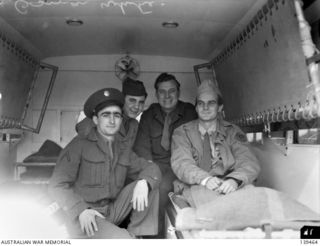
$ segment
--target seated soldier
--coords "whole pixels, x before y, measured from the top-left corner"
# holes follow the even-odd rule
[[[138,155],[148,160],[151,160],[159,166],[162,174],[162,179],[159,190],[160,194],[159,227],[159,233],[157,238],[164,238],[165,234],[165,228],[164,224],[165,220],[165,208],[167,205],[169,200],[168,193],[173,190],[173,182],[176,178],[170,166],[171,147],[171,137],[174,129],[183,124],[197,118],[197,115],[193,105],[179,100],[180,94],[180,84],[174,75],[166,73],[162,73],[157,78],[154,85],[158,102],[153,104],[142,114],[136,139],[133,149]]]
[[[159,182],[161,181],[161,173],[158,167],[153,163],[137,156],[131,151],[131,147],[127,140],[118,135],[122,119],[122,110],[124,99],[121,92],[113,88],[105,88],[94,93],[85,101],[84,110],[87,117],[93,120],[95,126],[87,136],[77,136],[67,145],[60,155],[49,185],[49,192],[52,197],[67,214],[66,221],[67,227],[72,238],[131,238],[138,235],[155,235],[158,231]],[[122,229],[117,226],[131,213],[131,219],[127,230]],[[124,186],[125,178],[132,175],[138,179],[126,186]]]
[[[253,182],[258,176],[260,169],[256,158],[249,148],[245,134],[236,126],[222,119],[221,114],[223,106],[222,97],[220,91],[212,82],[207,80],[202,82],[197,91],[196,111],[198,115],[198,119],[182,125],[174,131],[172,139],[172,149],[171,164],[173,171],[181,182],[177,187],[184,189],[183,194],[192,206],[198,201],[193,201],[190,196],[190,186],[197,185],[204,191],[214,190],[221,194],[227,194]],[[202,196],[209,200],[211,197]]]

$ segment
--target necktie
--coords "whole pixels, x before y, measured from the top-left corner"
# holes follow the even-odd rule
[[[111,162],[113,159],[113,146],[112,148],[113,142],[111,141],[107,141],[107,144],[110,156]]]
[[[203,157],[200,164],[200,167],[204,170],[208,172],[210,171],[211,167],[211,161],[212,163],[211,156],[211,149],[209,135],[206,131],[206,134],[204,135],[203,146]]]
[[[161,146],[167,151],[169,150],[170,146],[170,140],[169,127],[171,123],[171,119],[169,115],[170,114],[166,114],[164,125],[163,132],[162,130]]]

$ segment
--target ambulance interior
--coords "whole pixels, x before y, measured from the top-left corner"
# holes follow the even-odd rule
[[[181,84],[181,100],[194,103],[196,87],[204,79],[211,79],[218,84],[224,98],[224,113],[225,119],[240,126],[247,136],[261,166],[261,173],[254,185],[274,189],[283,192],[318,214],[320,213],[320,134],[319,130],[320,104],[319,54],[320,44],[320,0],[171,0],[138,1],[78,0],[0,0],[0,138],[0,186],[5,195],[0,210],[2,215],[8,211],[6,206],[12,207],[18,204],[37,201],[40,208],[39,197],[46,193],[46,187],[60,150],[76,135],[75,127],[79,114],[88,95],[101,88],[110,87],[121,89],[122,81],[126,76],[137,78],[145,83],[148,93],[145,109],[156,100],[153,85],[156,77],[162,72],[173,73]],[[222,238],[247,237],[266,238],[266,231],[237,231],[225,232],[213,231],[207,228],[179,228],[176,224],[181,209],[174,201],[167,214],[167,238]],[[0,222],[15,237],[54,237],[55,235],[33,234],[12,223],[11,227]],[[54,145],[54,152],[36,156],[46,141]],[[54,203],[43,201],[45,208],[50,210],[50,217],[58,209]],[[299,231],[290,231],[287,237],[299,237]],[[32,217],[41,226],[46,221]],[[9,201],[19,196],[18,202]]]

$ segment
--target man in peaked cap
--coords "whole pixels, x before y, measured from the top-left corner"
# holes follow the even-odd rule
[[[220,194],[228,194],[237,190],[245,185],[250,184],[257,178],[260,168],[256,158],[249,148],[246,136],[237,126],[223,120],[221,116],[223,105],[222,96],[217,86],[208,80],[202,82],[197,91],[196,111],[198,115],[198,119],[182,125],[174,131],[172,139],[172,148],[171,165],[173,171],[182,183],[176,187],[183,187],[183,194],[192,207],[209,201],[205,200],[198,200],[197,198],[211,199],[211,193],[215,198],[214,190]]]
[[[159,183],[161,179],[161,173],[158,167],[151,162],[139,157],[131,151],[131,147],[127,140],[120,136],[119,132],[122,122],[122,110],[124,102],[124,98],[121,92],[113,88],[106,88],[93,93],[84,104],[84,114],[96,124],[86,136],[77,136],[67,145],[60,155],[49,185],[49,192],[53,198],[67,214],[67,226],[72,238],[131,238],[135,236],[157,234],[158,229]],[[122,229],[117,226],[127,217],[131,212],[131,218],[127,229]],[[125,180],[127,176],[134,180],[131,184],[125,185]]]
[[[145,88],[143,82],[138,80],[134,80],[128,77],[122,84],[122,93],[124,96],[123,115],[122,124],[120,128],[120,133],[123,137],[127,139],[132,146],[135,140],[138,128],[138,121],[135,119],[140,115],[144,108],[145,101],[147,97],[147,93]],[[76,130],[79,135],[86,136],[90,132],[91,128],[95,126],[93,122],[90,118],[86,117],[87,118],[81,117],[81,119],[76,125]]]

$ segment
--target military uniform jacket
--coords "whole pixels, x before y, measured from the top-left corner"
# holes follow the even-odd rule
[[[154,103],[143,113],[140,120],[139,125],[138,131],[133,149],[139,156],[143,157],[148,160],[152,160],[158,164],[166,165],[170,167],[170,163],[171,151],[166,151],[161,145],[161,141],[165,118],[165,116],[161,109],[160,104]],[[177,106],[174,111],[170,113],[171,119],[171,123],[169,128],[170,134],[169,136],[172,136],[173,130],[184,123],[188,122],[197,118],[197,114],[193,105],[189,103],[178,101]]]
[[[195,184],[200,184],[203,179],[212,176],[219,176],[225,178],[234,178],[243,182],[241,185],[252,183],[257,177],[260,171],[260,167],[256,158],[249,148],[249,144],[243,132],[236,126],[228,122],[222,120],[218,120],[216,132],[212,135],[216,148],[218,161],[210,170],[206,171],[199,167],[203,156],[203,144],[200,133],[198,129],[199,122],[198,119],[178,127],[174,132],[172,140],[172,151],[171,164],[173,171],[180,180],[185,183],[190,185]]]
[[[116,137],[114,143],[113,159],[111,159],[107,145],[95,128],[92,129],[88,136],[77,136],[69,143],[61,153],[59,157],[52,177],[49,186],[49,191],[51,195],[64,210],[74,219],[84,210],[89,207],[88,203],[95,203],[105,199],[115,199],[124,186],[124,183],[127,176],[133,179],[145,179],[152,189],[158,187],[161,177],[161,173],[158,166],[137,156],[131,149],[126,140],[119,133]]]

